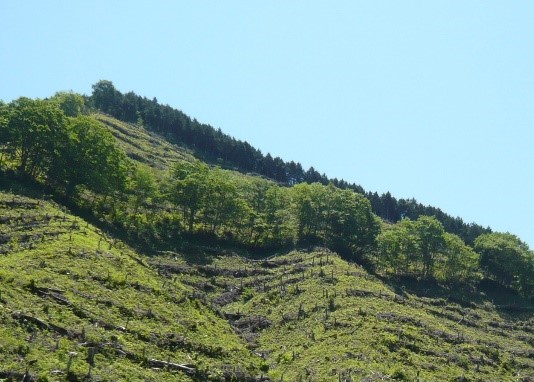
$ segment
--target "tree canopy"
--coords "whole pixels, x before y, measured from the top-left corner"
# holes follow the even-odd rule
[[[517,236],[509,233],[492,233],[490,234],[483,234],[476,239],[474,248],[480,255],[480,267],[486,274],[505,286],[513,287],[522,291],[525,295],[534,296],[534,255],[526,243],[522,242]]]
[[[116,143],[110,132],[91,116],[80,115],[83,104],[82,96],[72,93],[59,93],[50,100],[20,98],[3,107],[0,114],[0,133],[5,153],[10,162],[10,166],[16,169],[21,176],[40,181],[71,196],[79,185],[96,192],[103,194],[122,189],[126,181],[128,169],[128,162],[124,153],[116,147]],[[63,106],[71,116],[66,116]]]

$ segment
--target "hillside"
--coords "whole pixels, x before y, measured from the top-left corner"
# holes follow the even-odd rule
[[[242,172],[259,174],[280,184],[291,185],[305,182],[310,183],[333,184],[340,189],[349,189],[365,195],[371,202],[373,212],[382,218],[392,222],[400,221],[404,217],[414,220],[423,215],[435,216],[449,231],[459,236],[471,246],[478,235],[492,231],[475,223],[466,223],[459,217],[450,216],[437,207],[423,205],[414,199],[397,199],[388,192],[379,195],[375,192],[365,192],[362,186],[322,174],[312,167],[305,171],[299,162],[286,161],[278,157],[273,158],[269,153],[265,154],[245,141],[238,140],[207,124],[201,123],[181,111],[159,103],[156,98],[151,100],[131,92],[123,94],[115,88],[111,81],[103,80],[93,85],[93,91],[88,100],[98,111],[108,114],[123,122],[141,124],[149,131],[164,135],[169,140],[186,148],[198,158],[206,162]]]
[[[0,377],[20,380],[26,372],[37,380],[81,379],[89,373],[94,380],[122,380],[128,378],[150,380],[215,380],[226,372],[259,375],[264,371],[274,380],[413,380],[417,375],[421,381],[466,380],[495,380],[526,381],[534,366],[532,310],[516,311],[508,298],[492,304],[492,296],[480,291],[462,292],[425,284],[400,287],[390,286],[357,265],[348,263],[327,250],[298,251],[263,260],[249,260],[215,248],[198,248],[194,251],[144,257],[52,202],[2,192],[0,198],[3,255],[0,259],[2,344]]]
[[[248,350],[245,343],[215,311],[198,299],[195,290],[179,281],[163,277],[148,263],[148,259],[134,252],[123,243],[111,237],[52,202],[0,192],[1,235],[0,280],[0,378],[20,381],[26,373],[26,380],[80,380],[89,375],[95,380],[165,380],[188,381],[219,380],[227,373],[258,375],[262,361]]]
[[[490,380],[529,381],[534,369],[534,346],[532,308],[517,313],[511,305],[498,305],[491,300],[498,296],[474,291],[456,291],[422,283],[404,287],[388,285],[359,266],[348,263],[329,251],[318,248],[308,252],[297,251],[260,261],[253,261],[234,256],[214,256],[208,263],[192,265],[183,260],[170,257],[157,259],[157,266],[163,273],[201,288],[205,299],[221,307],[232,324],[256,351],[266,359],[273,380],[300,381],[396,380],[445,381],[460,380],[475,381]],[[510,304],[509,296],[501,296],[500,304]]]
[[[184,160],[191,161],[194,159],[193,155],[183,148],[172,144],[158,134],[152,133],[141,126],[133,124],[127,124],[105,115],[97,113],[94,117],[105,125],[116,140],[118,146],[126,153],[128,157],[135,161],[149,166],[158,171],[164,171],[169,169],[173,163]]]
[[[90,374],[94,380],[121,380],[127,378],[153,380],[213,380],[227,372],[259,374],[268,370],[272,380],[382,380],[387,379],[437,381],[458,379],[463,376],[468,380],[495,380],[526,381],[534,366],[532,309],[517,313],[512,306],[500,306],[482,292],[464,293],[421,285],[394,288],[354,264],[350,264],[328,251],[294,252],[261,261],[248,260],[224,251],[204,247],[202,257],[199,252],[162,254],[148,258],[140,255],[54,203],[3,192],[0,196],[3,255],[0,259],[2,338],[1,377],[20,380],[25,373],[42,380],[75,379]],[[68,371],[69,357],[76,352]]]
[[[240,381],[353,381],[408,380],[431,381],[532,381],[534,366],[534,253],[514,235],[471,230],[472,240],[468,243],[432,215],[392,222],[374,215],[370,201],[359,192],[319,183],[280,184],[268,179],[200,161],[191,150],[145,127],[142,120],[131,124],[85,108],[82,96],[61,93],[49,100],[20,99],[0,109],[0,378],[9,381],[113,380]]]

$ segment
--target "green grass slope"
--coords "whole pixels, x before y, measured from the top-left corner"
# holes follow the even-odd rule
[[[92,114],[95,118],[106,126],[115,138],[119,147],[126,153],[128,157],[135,161],[152,167],[159,170],[164,170],[169,168],[175,162],[184,160],[193,161],[193,155],[186,149],[170,143],[162,137],[145,129],[141,126],[136,125],[123,122],[103,114]]]
[[[161,381],[224,380],[225,375],[259,375],[263,361],[250,353],[245,342],[236,334],[227,321],[197,298],[195,290],[177,280],[163,277],[140,256],[123,244],[105,235],[95,227],[70,214],[54,203],[0,192],[0,378],[16,381],[79,380],[86,379],[102,381],[134,380]]]
[[[534,320],[531,307],[524,307],[523,312],[508,313],[505,308],[492,303],[490,297],[480,292],[441,290],[440,297],[435,285],[433,295],[425,292],[425,285],[416,289],[390,287],[357,265],[347,263],[331,252],[318,250],[310,252],[294,252],[265,261],[253,261],[234,256],[214,256],[202,264],[193,264],[185,258],[170,256],[153,260],[162,273],[196,287],[204,300],[220,307],[234,327],[256,352],[264,358],[270,369],[269,375],[276,381],[371,381],[394,380],[421,381],[532,381],[534,377]]]

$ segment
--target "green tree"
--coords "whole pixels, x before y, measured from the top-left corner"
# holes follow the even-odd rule
[[[324,218],[326,211],[326,190],[324,186],[319,183],[314,183],[310,184],[304,183],[295,185],[291,189],[291,194],[293,202],[293,210],[296,217],[298,230],[298,240],[304,240],[314,242],[324,242],[324,237],[321,233],[325,222]]]
[[[285,246],[294,242],[295,234],[295,220],[291,208],[291,202],[290,189],[286,187],[281,187],[268,180],[257,178],[247,178],[239,178],[239,191],[243,198],[245,203],[245,208],[243,211],[243,240],[247,243],[253,246]]]
[[[92,94],[92,100],[95,106],[102,111],[109,114],[113,115],[117,117],[121,114],[121,107],[123,96],[118,90],[116,90],[112,82],[107,80],[101,80],[92,86],[93,91]]]
[[[298,240],[303,240],[322,243],[332,249],[341,252],[346,255],[362,254],[369,251],[375,244],[375,240],[379,230],[378,220],[372,212],[370,203],[365,197],[350,190],[340,190],[332,184],[325,186],[319,183],[307,184],[302,183],[292,187],[293,209],[297,223]]]
[[[12,149],[10,155],[17,161],[19,173],[35,178],[46,176],[50,167],[61,153],[65,142],[69,141],[68,121],[63,112],[56,103],[37,99],[21,98],[11,103],[7,115],[7,134],[10,138]]]
[[[401,240],[402,236],[399,234],[398,225],[390,225],[383,228],[377,237],[377,252],[376,265],[377,269],[383,269],[387,271],[387,269],[397,263],[401,253]]]
[[[379,225],[376,217],[372,214],[370,202],[362,195],[356,193],[351,190],[341,190],[330,184],[325,189],[326,202],[325,200],[324,235],[325,241],[330,248],[346,254],[350,254],[367,251],[375,245],[375,240],[379,230]]]
[[[133,220],[136,221],[139,210],[142,205],[151,202],[151,200],[157,197],[158,188],[156,179],[151,169],[143,165],[139,165],[135,167],[132,175],[131,190],[133,197],[133,210],[132,212]]]
[[[130,169],[130,164],[125,155],[116,145],[115,139],[111,134],[100,122],[89,116],[80,116],[70,119],[69,128],[69,134],[60,156],[55,161],[50,172],[50,183],[57,188],[63,188],[68,196],[75,194],[77,186],[84,186],[97,193],[107,195],[112,192],[124,190]]]
[[[243,241],[251,245],[256,246],[265,244],[265,240],[267,228],[266,216],[265,212],[267,201],[266,193],[272,183],[264,179],[248,177],[240,181],[240,191],[245,199],[247,208],[244,212],[243,221]]]
[[[291,200],[290,189],[272,184],[267,190],[265,194],[265,204],[264,208],[265,218],[265,222],[267,227],[265,241],[271,245],[286,245],[294,243],[296,234],[296,224],[294,216],[291,212]]]
[[[168,198],[174,205],[178,207],[181,212],[188,230],[191,234],[194,228],[198,214],[204,206],[206,200],[207,190],[206,180],[208,175],[209,169],[207,165],[199,161],[189,162],[183,162],[176,163],[170,174],[168,189]]]
[[[467,246],[459,236],[447,232],[444,234],[445,248],[437,266],[439,269],[438,277],[444,281],[450,283],[460,283],[475,279],[477,273],[479,257],[477,253],[471,247]]]
[[[63,111],[66,116],[72,117],[76,117],[80,115],[84,111],[85,103],[83,96],[77,93],[71,91],[67,92],[57,92],[50,100],[57,102]]]
[[[442,225],[435,217],[421,216],[415,221],[408,219],[404,219],[393,225],[389,226],[378,235],[377,242],[379,258],[378,256],[378,263],[383,266],[395,269],[397,274],[406,274],[414,272],[419,274],[424,277],[429,277],[434,276],[435,259],[444,255],[446,247],[446,239],[445,231]]]
[[[534,257],[532,252],[526,243],[522,242],[517,236],[509,233],[491,233],[480,235],[475,241],[475,249],[480,255],[480,266],[487,276],[493,278],[504,286],[509,286],[521,291],[524,295],[532,297],[533,293],[534,261]]]
[[[435,217],[425,216],[420,216],[416,222],[416,230],[418,235],[419,245],[423,267],[423,276],[430,277],[433,273],[434,261],[437,254],[444,249],[445,245],[444,233],[445,233],[443,226]]]
[[[238,193],[237,183],[228,171],[216,168],[209,171],[206,178],[204,179],[205,185],[205,197],[202,210],[202,220],[207,231],[215,235],[223,225],[230,233],[232,229],[237,227],[245,209],[243,197]]]
[[[406,275],[417,269],[417,265],[421,258],[420,253],[420,245],[419,236],[417,231],[416,222],[409,219],[404,219],[393,225],[387,225],[377,237],[378,259],[379,266],[392,270],[398,275]]]

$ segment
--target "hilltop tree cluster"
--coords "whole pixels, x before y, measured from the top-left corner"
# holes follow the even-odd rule
[[[361,192],[336,186],[334,182],[301,182],[279,183],[260,177],[248,176],[197,160],[177,162],[166,174],[156,174],[150,167],[132,162],[117,145],[109,130],[91,115],[85,114],[86,102],[82,96],[71,93],[59,93],[47,100],[22,98],[0,106],[0,166],[3,176],[9,174],[41,184],[108,222],[113,227],[156,248],[163,246],[177,248],[186,240],[212,240],[262,251],[298,245],[320,245],[336,251],[349,259],[370,264],[383,274],[405,275],[438,280],[451,284],[473,281],[484,275],[529,297],[534,297],[534,254],[526,245],[513,235],[485,232],[471,238],[473,246],[435,216],[401,217],[393,219],[382,219],[373,212],[372,203]],[[478,230],[473,226],[468,234],[473,235]],[[387,214],[395,212],[395,208],[387,208]]]

